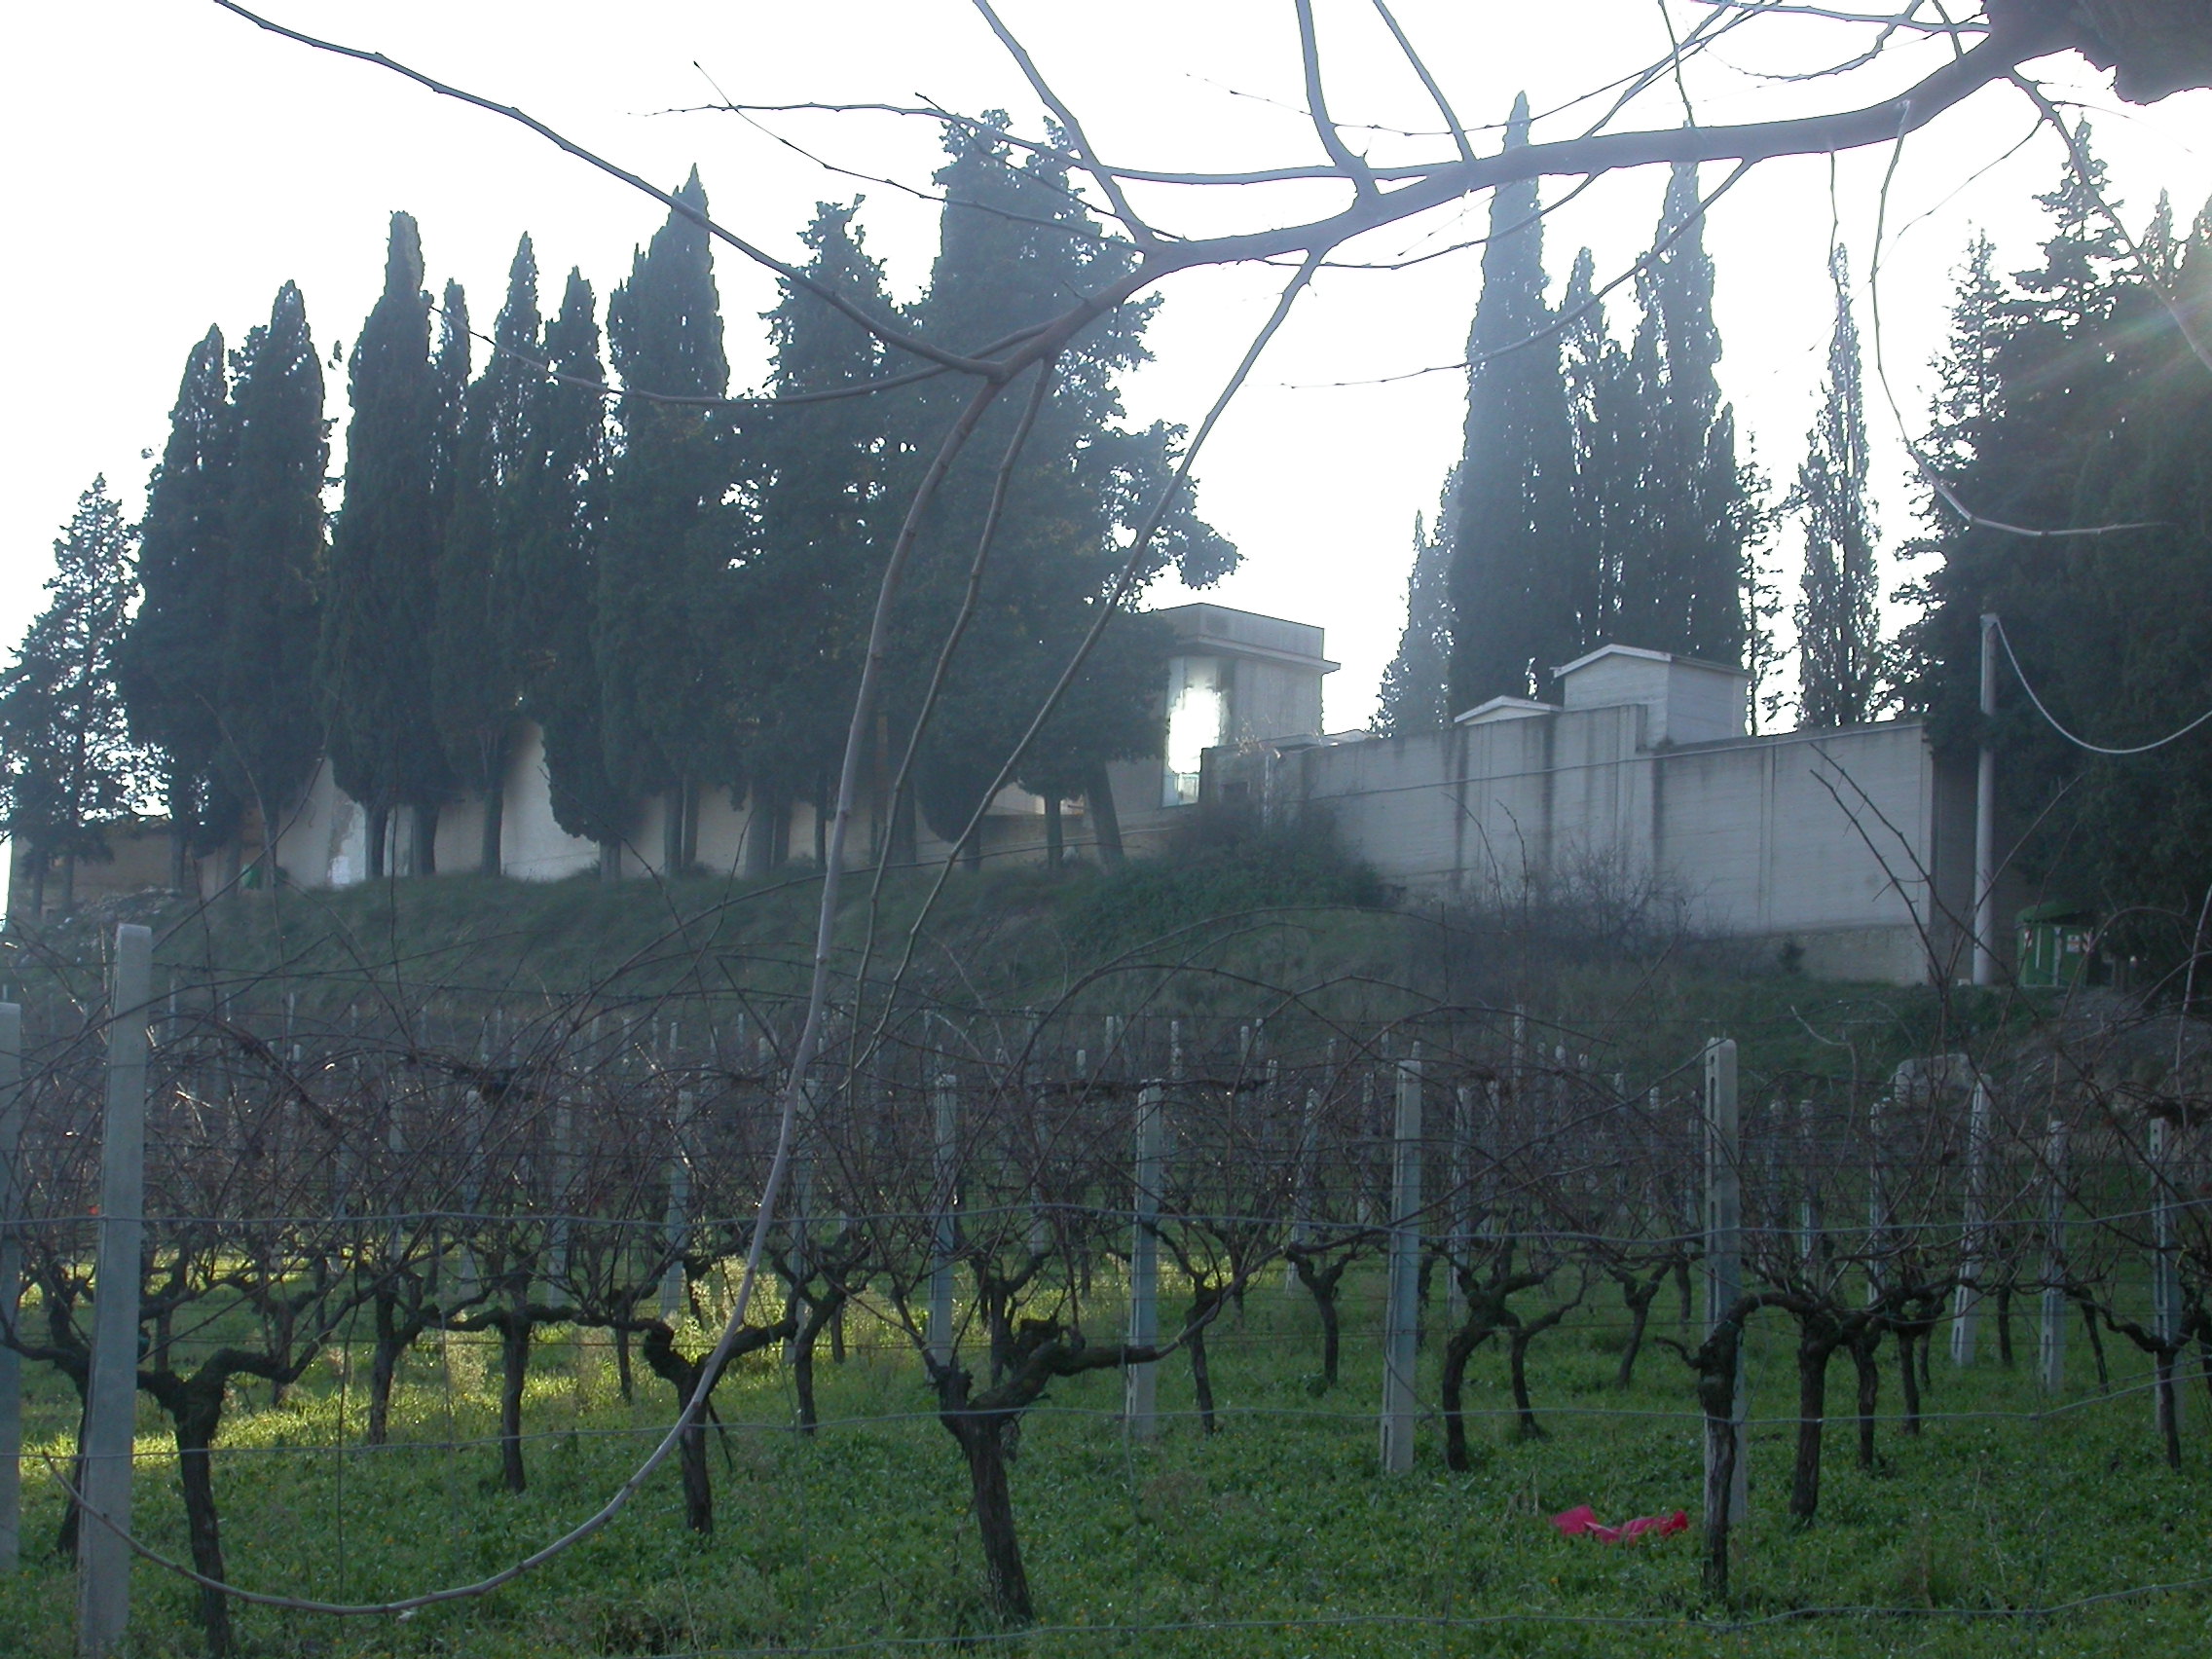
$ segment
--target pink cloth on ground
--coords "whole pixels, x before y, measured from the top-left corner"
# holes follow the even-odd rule
[[[1591,1507],[1585,1503],[1554,1517],[1552,1523],[1564,1536],[1588,1535],[1608,1543],[1630,1541],[1647,1533],[1662,1536],[1687,1530],[1688,1523],[1685,1511],[1677,1510],[1669,1515],[1638,1517],[1616,1527],[1600,1523]]]

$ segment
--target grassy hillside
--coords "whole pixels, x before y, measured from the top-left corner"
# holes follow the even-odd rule
[[[1978,1028],[2025,1010],[1920,989],[1810,982],[1711,942],[1641,934],[1567,912],[1496,918],[1390,906],[1373,879],[1318,844],[1245,839],[1110,870],[1013,868],[955,874],[918,924],[934,875],[901,871],[873,901],[866,877],[848,883],[833,958],[842,999],[865,967],[872,1008],[897,977],[902,1008],[954,1019],[1035,1013],[1078,1025],[1105,1014],[1180,1017],[1198,1031],[1264,1018],[1286,1038],[1374,1033],[1421,1016],[1502,1021],[1524,1009],[1542,1042],[1634,1079],[1680,1066],[1709,1035],[1737,1036],[1751,1076],[1874,1077],[1906,1054],[1961,1046]],[[804,871],[756,886],[704,877],[606,886],[587,878],[538,885],[457,875],[324,892],[243,893],[202,906],[148,896],[110,903],[41,931],[12,930],[0,954],[0,977],[35,1007],[97,1006],[106,940],[119,918],[157,926],[157,991],[222,1002],[244,1017],[335,1019],[363,1007],[443,1012],[464,1019],[498,1008],[520,1019],[559,1007],[737,1006],[773,1024],[804,995],[820,879]]]

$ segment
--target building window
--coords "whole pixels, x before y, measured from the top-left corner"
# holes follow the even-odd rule
[[[1178,657],[1169,663],[1167,709],[1166,760],[1162,792],[1162,806],[1196,803],[1198,798],[1202,751],[1222,744],[1226,734],[1227,701],[1227,667],[1220,659],[1207,657]]]

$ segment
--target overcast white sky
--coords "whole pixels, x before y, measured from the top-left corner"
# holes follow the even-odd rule
[[[5,132],[11,255],[2,268],[17,387],[0,420],[0,640],[13,641],[38,605],[55,531],[96,471],[135,509],[189,345],[214,320],[237,342],[287,277],[301,283],[320,348],[350,343],[378,286],[388,212],[404,206],[420,219],[432,284],[457,276],[488,318],[519,233],[533,234],[550,291],[572,262],[607,294],[662,209],[517,128],[367,66],[302,50],[200,0],[82,0],[11,15]],[[373,49],[528,111],[665,184],[700,164],[718,219],[790,256],[815,201],[866,191],[863,224],[903,296],[926,279],[937,208],[895,185],[836,176],[731,116],[655,114],[725,92],[743,102],[932,99],[967,112],[1001,105],[1035,131],[1038,105],[964,0],[818,0],[813,4],[441,0],[265,0],[279,20]],[[1413,515],[1430,510],[1458,444],[1464,379],[1452,373],[1365,385],[1459,356],[1477,288],[1477,252],[1396,272],[1326,272],[1267,357],[1198,467],[1200,508],[1245,554],[1222,601],[1324,625],[1343,669],[1329,687],[1330,725],[1363,724],[1401,626]],[[1004,12],[1112,159],[1174,168],[1291,165],[1321,159],[1306,119],[1288,0],[1004,0]],[[1831,314],[1824,260],[1836,223],[1865,276],[1887,150],[1841,160],[1813,160],[1763,165],[1712,213],[1725,388],[1768,471],[1787,483],[1812,414]],[[1891,194],[1882,283],[1888,371],[1906,418],[1917,425],[1956,260],[1976,224],[1998,239],[2006,270],[2029,263],[2042,229],[2030,197],[2057,176],[2060,147],[2046,133],[2002,163],[2034,123],[2020,94],[1992,89],[1910,141]],[[1398,0],[1395,8],[1469,124],[1497,122],[1520,88],[1541,112],[1658,55],[1667,38],[1660,0],[1559,0],[1537,7]],[[1844,79],[1785,85],[1761,77],[1849,55],[1865,32],[1803,20],[1759,19],[1691,68],[1685,90],[1702,123],[1865,103],[1918,77],[1946,48],[1923,42]],[[1271,303],[1280,273],[1238,268],[1173,278],[1150,339],[1159,360],[1126,384],[1132,416],[1195,422]],[[2095,107],[2096,140],[2135,224],[2168,187],[2186,218],[2212,190],[2212,94],[2128,111],[2076,59],[2046,64],[2055,88]],[[1432,129],[1435,118],[1364,0],[1318,0],[1338,120]],[[1556,282],[1585,241],[1608,276],[1646,247],[1664,180],[1657,171],[1601,180],[1552,220],[1546,255]],[[882,117],[799,115],[775,120],[778,132],[840,166],[924,189],[939,153],[929,126]],[[1142,199],[1167,229],[1202,233],[1310,216],[1336,198],[1280,186],[1273,192],[1155,193]],[[770,280],[725,251],[718,263],[736,382],[756,382]],[[1451,243],[1480,230],[1481,203],[1373,238],[1346,256],[1375,260]],[[1890,540],[1906,530],[1903,455],[1869,367]],[[1670,83],[1644,96],[1622,124],[1678,124],[1683,92]],[[1367,134],[1378,160],[1444,153],[1443,141]],[[1707,8],[1671,0],[1675,27],[1687,30]],[[1538,126],[1539,138],[1575,130],[1578,110]]]

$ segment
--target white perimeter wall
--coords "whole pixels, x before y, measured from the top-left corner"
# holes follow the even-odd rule
[[[1566,898],[1597,890],[1622,896],[1649,886],[1677,901],[1693,930],[1714,936],[1795,941],[1812,972],[1913,981],[1930,977],[1930,942],[1941,949],[1947,924],[1929,873],[1954,862],[1938,844],[1937,775],[1919,720],[1647,750],[1648,708],[1635,704],[1488,722],[1421,736],[1298,750],[1247,760],[1245,778],[1275,810],[1324,811],[1348,848],[1395,884],[1473,903],[1497,903],[1544,886]]]

